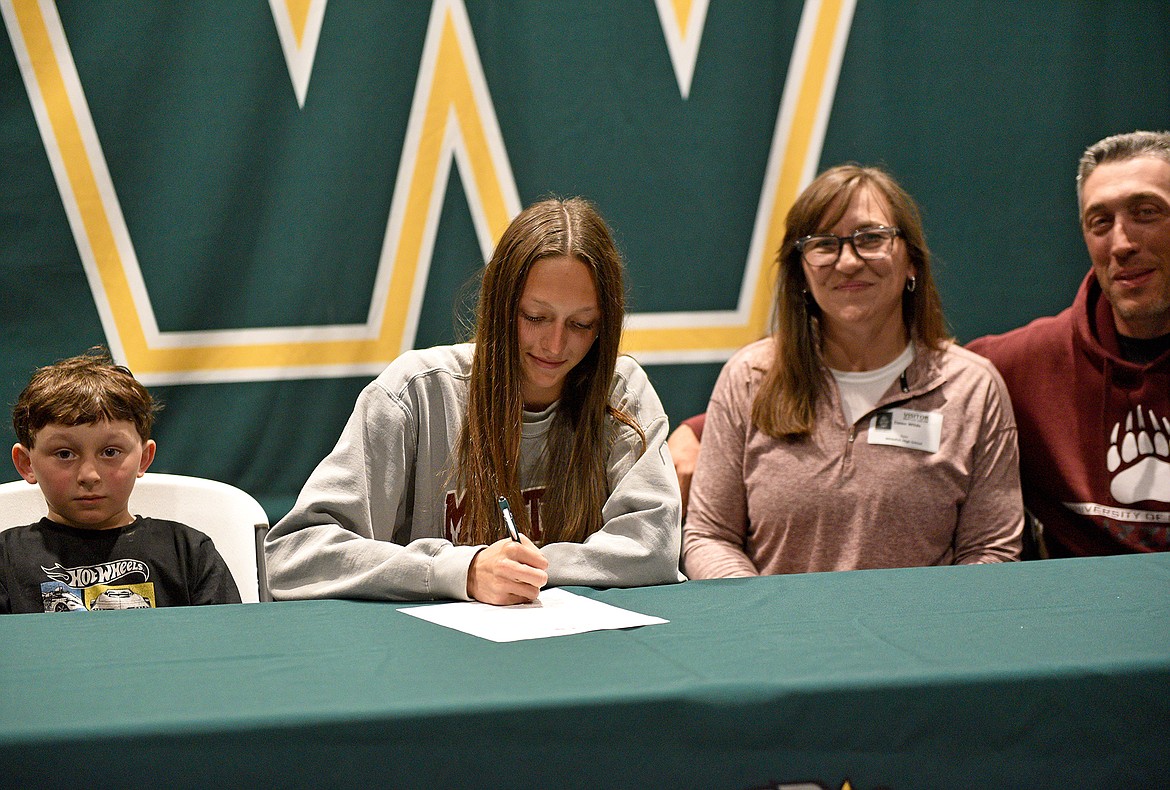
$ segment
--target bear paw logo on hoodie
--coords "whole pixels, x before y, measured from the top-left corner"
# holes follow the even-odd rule
[[[1116,501],[1125,505],[1148,500],[1170,503],[1170,440],[1170,420],[1160,420],[1152,411],[1148,411],[1148,424],[1139,407],[1130,412],[1125,421],[1125,434],[1119,438],[1121,423],[1114,424],[1106,460],[1107,470],[1113,475],[1109,490]]]

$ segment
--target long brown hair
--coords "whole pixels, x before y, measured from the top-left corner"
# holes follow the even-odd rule
[[[514,506],[522,502],[519,476],[522,405],[522,372],[517,325],[519,300],[529,271],[536,262],[546,257],[571,257],[587,265],[593,277],[599,307],[598,336],[583,360],[567,374],[556,415],[546,442],[547,488],[541,503],[542,542],[581,541],[602,527],[601,510],[608,496],[606,458],[619,426],[608,418],[631,427],[644,441],[644,434],[633,418],[608,403],[626,309],[622,260],[608,227],[590,202],[581,198],[543,200],[523,210],[505,231],[483,273],[476,319],[475,347],[470,378],[466,421],[457,446],[456,480],[465,493],[460,541],[475,545],[495,542],[502,534],[496,494],[505,495]],[[513,507],[521,530],[531,531],[526,507]]]
[[[797,440],[811,435],[815,426],[817,401],[827,393],[828,382],[821,354],[820,310],[808,290],[797,241],[804,236],[815,234],[835,225],[845,213],[855,194],[864,189],[872,189],[886,201],[916,277],[915,289],[902,291],[902,317],[908,335],[923,349],[941,349],[950,339],[937,290],[931,274],[930,257],[917,204],[888,173],[880,168],[849,164],[836,166],[822,173],[801,193],[787,214],[785,233],[779,252],[774,313],[774,357],[753,402],[752,421],[758,429],[778,439]]]

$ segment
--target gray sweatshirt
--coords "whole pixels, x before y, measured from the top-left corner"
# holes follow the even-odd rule
[[[273,598],[452,599],[467,600],[466,577],[472,558],[482,546],[456,545],[464,503],[453,482],[452,467],[458,437],[466,414],[467,391],[474,345],[466,344],[406,352],[364,389],[335,448],[313,471],[291,512],[270,529],[264,549]],[[666,442],[669,423],[659,399],[642,368],[631,357],[618,358],[609,403],[633,416],[646,434],[646,450],[634,431],[623,425],[609,453],[607,469],[609,496],[602,510],[603,528],[580,543],[551,543],[540,548],[549,561],[549,586],[575,585],[627,587],[683,581],[678,569],[681,539],[679,490]],[[549,478],[544,462],[545,441],[557,407],[538,414],[525,413],[521,444],[521,484],[525,501],[512,507],[528,506],[535,533],[539,528],[539,501]]]

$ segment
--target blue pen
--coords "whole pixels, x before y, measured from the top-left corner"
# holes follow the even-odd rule
[[[498,504],[501,510],[504,522],[510,537],[515,542],[521,542],[516,526],[513,515],[510,509],[508,501],[505,496],[498,496]]]

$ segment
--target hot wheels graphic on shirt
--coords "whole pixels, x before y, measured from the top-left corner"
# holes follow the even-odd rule
[[[143,585],[133,585],[129,587],[107,588],[98,591],[92,588],[89,592],[97,593],[89,603],[90,611],[130,609],[153,608],[153,585],[145,584]]]
[[[149,581],[149,567],[143,561],[132,559],[123,559],[94,565],[65,568],[58,563],[51,568],[41,567],[50,578],[76,588],[86,587],[98,584],[112,584],[119,581],[125,581],[137,574],[142,582]]]
[[[41,584],[41,591],[45,612],[56,612],[85,611],[86,607],[84,603],[84,592],[70,587],[58,581],[52,581]]]
[[[155,608],[156,600],[153,583],[149,581],[149,567],[139,560],[126,559],[93,565],[67,568],[57,564],[50,568],[41,566],[50,580],[40,584],[45,612],[91,611],[148,608]],[[142,579],[136,583],[118,584],[135,578]]]

